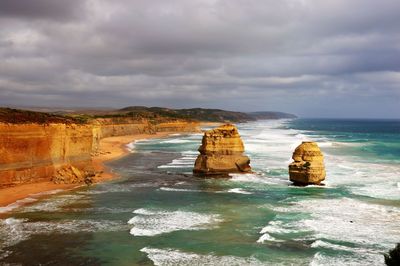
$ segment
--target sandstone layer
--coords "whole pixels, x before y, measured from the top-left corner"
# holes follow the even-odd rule
[[[92,131],[92,127],[88,125],[83,125],[59,123],[47,124],[10,124],[0,123],[0,187],[43,181],[49,181],[55,175],[57,170],[72,165],[83,175],[87,172],[92,172],[91,157],[93,138]]]
[[[238,131],[234,125],[227,124],[205,132],[202,140],[202,144],[199,149],[200,153],[196,159],[193,172],[196,174],[207,175],[221,175],[225,176],[229,173],[240,173],[251,172],[250,161],[249,157],[243,154],[244,152],[244,146]]]
[[[154,134],[157,132],[192,132],[199,131],[199,122],[194,122],[179,120],[173,121],[157,122],[153,122],[147,119],[136,119],[127,117],[123,117],[119,118],[117,117],[115,118],[99,118],[91,122],[93,129],[93,150],[97,152],[99,145],[99,141],[104,138],[111,137],[132,135],[147,134]]]
[[[324,164],[324,160],[323,155],[318,145],[314,142],[302,142],[302,144],[297,147],[294,152],[292,158],[294,161],[289,166],[289,172],[290,180],[296,185],[302,185],[319,184],[325,179],[326,175]]]
[[[120,118],[106,118],[96,119],[85,124],[81,124],[59,121],[48,123],[0,123],[0,188],[36,182],[51,181],[64,184],[77,183],[84,183],[89,184],[96,179],[92,163],[92,155],[98,153],[100,140],[108,137],[143,134],[154,134],[158,132],[192,132],[198,130],[199,123],[181,120],[159,121],[154,122],[147,119],[135,119],[124,117]]]

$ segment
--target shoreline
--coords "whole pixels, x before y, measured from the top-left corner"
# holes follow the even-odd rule
[[[141,134],[121,136],[111,137],[105,138],[100,140],[99,150],[96,154],[92,156],[92,163],[95,171],[101,173],[94,184],[105,182],[120,177],[104,164],[109,161],[116,160],[123,157],[131,152],[126,146],[128,144],[134,141],[167,137],[172,134],[191,133],[189,132],[158,132],[154,134]],[[0,189],[0,216],[4,215],[16,208],[36,201],[47,196],[75,189],[85,185],[83,184],[56,184],[50,181],[41,182],[26,184]]]
[[[177,132],[158,132],[154,134],[143,134],[131,135],[112,137],[105,138],[100,140],[100,148],[96,155],[92,156],[92,161],[94,168],[95,172],[101,172],[100,177],[96,180],[95,184],[114,179],[114,178],[118,178],[118,174],[111,171],[105,164],[107,162],[119,159],[123,157],[131,152],[127,147],[128,144],[134,141],[145,140],[157,138],[162,138],[170,136],[172,134],[177,134]]]

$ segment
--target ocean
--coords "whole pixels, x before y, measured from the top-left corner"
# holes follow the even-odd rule
[[[176,134],[168,138],[138,141],[129,145],[134,151],[126,157],[109,163],[110,167],[123,177],[114,181],[51,195],[41,200],[29,199],[31,204],[13,208],[10,216],[0,220],[0,265],[192,265],[384,265],[383,254],[400,242],[400,120],[295,119],[260,121],[238,124],[239,131],[245,144],[246,153],[251,159],[253,174],[234,174],[231,179],[203,179],[193,177],[191,172],[203,134]],[[317,141],[324,154],[327,176],[324,186],[293,187],[288,179],[288,165],[295,147],[305,140]]]

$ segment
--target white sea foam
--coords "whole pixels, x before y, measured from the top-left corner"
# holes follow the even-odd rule
[[[334,250],[344,251],[351,252],[367,253],[371,251],[370,250],[362,248],[352,247],[341,245],[330,243],[326,241],[320,240],[315,240],[311,245],[312,248],[324,248]]]
[[[255,183],[274,184],[289,184],[291,183],[287,180],[283,180],[275,178],[271,178],[267,177],[257,174],[230,174],[231,178],[231,181],[238,182],[248,182]]]
[[[11,211],[21,207],[28,203],[32,203],[38,201],[38,197],[39,198],[46,195],[51,195],[59,193],[63,191],[65,191],[61,189],[55,189],[57,190],[52,190],[38,193],[32,194],[28,197],[17,201],[4,207],[0,207],[0,213],[10,212]]]
[[[78,201],[81,203],[88,202],[88,197],[87,199],[84,195],[74,194],[68,194],[64,195],[59,195],[46,199],[40,201],[32,205],[23,207],[18,211],[23,212],[34,212],[38,211],[45,212],[56,212],[61,210],[65,206],[74,203]]]
[[[138,215],[129,220],[127,223],[133,225],[130,232],[133,236],[151,236],[182,230],[199,230],[212,228],[218,225],[222,220],[219,215],[213,214],[203,214],[194,212],[180,211],[165,211],[159,210],[138,209],[134,213]]]
[[[18,208],[24,205],[24,204],[31,203],[36,201],[38,200],[30,197],[27,197],[27,198],[20,200],[17,201],[4,207],[0,207],[0,213],[2,213],[9,212]]]
[[[292,229],[294,228],[288,228],[280,221],[270,221],[267,226],[264,227],[260,232],[260,234],[268,233],[281,234],[286,234],[296,232],[300,231],[297,229],[299,228]]]
[[[193,163],[195,159],[195,157],[193,158],[187,157],[183,157],[185,158],[175,159],[169,164],[174,165],[193,165]]]
[[[335,144],[332,142],[320,142],[318,143],[319,147],[331,147]]]
[[[289,212],[304,213],[309,213],[312,217],[289,223],[288,226],[302,230],[312,231],[316,239],[330,239],[338,241],[344,241],[358,245],[374,252],[387,250],[400,239],[400,224],[395,222],[400,220],[400,209],[393,207],[370,203],[366,203],[353,199],[345,198],[339,199],[313,199],[296,202],[290,207],[288,207]],[[370,248],[374,245],[374,249]]]
[[[174,165],[168,164],[166,165],[161,165],[156,168],[162,169],[165,168],[188,168],[188,165]]]
[[[56,189],[54,190],[46,191],[38,193],[33,194],[29,195],[33,197],[38,197],[46,195],[52,195],[65,191],[62,189]]]
[[[278,240],[267,233],[264,233],[257,241],[257,243],[264,243],[265,241],[276,242],[281,242],[281,240]]]
[[[234,189],[230,189],[227,191],[231,193],[244,194],[252,194],[254,193],[241,189],[243,188],[232,188]]]
[[[175,188],[165,187],[161,187],[158,189],[165,191],[181,192],[203,192],[200,190],[187,189],[179,188]]]
[[[382,254],[370,253],[364,253],[354,254],[335,256],[335,257],[323,254],[322,252],[317,252],[314,256],[309,266],[329,266],[333,265],[338,266],[345,266],[349,265],[354,266],[359,266],[372,265],[370,266],[379,265],[385,265],[384,258]]]
[[[132,211],[132,209],[128,208],[108,207],[97,207],[95,208],[86,208],[82,209],[82,208],[75,209],[75,211],[83,211],[87,212],[90,211],[98,213],[131,213]]]
[[[141,249],[141,251],[147,254],[148,258],[152,260],[155,265],[173,266],[180,265],[191,265],[189,266],[202,265],[208,266],[221,265],[239,266],[246,265],[266,265],[253,257],[245,258],[233,256],[218,256],[211,254],[198,254],[180,251],[181,250],[167,249],[159,249],[146,247]]]
[[[157,211],[152,211],[148,209],[142,208],[138,209],[137,209],[133,211],[134,214],[145,215],[156,215],[157,213]]]
[[[137,139],[139,140],[135,140],[127,144],[126,143],[126,147],[131,153],[135,152],[135,149],[137,145],[138,144],[144,143],[156,140],[154,139]]]
[[[329,183],[334,186],[347,186],[354,194],[383,199],[400,200],[400,194],[397,188],[398,177],[400,174],[400,166],[392,164],[374,163],[360,160],[359,158],[350,158],[346,156],[341,157],[328,155],[325,161]]]
[[[356,142],[352,143],[333,141],[326,137],[315,135],[315,132],[298,130],[289,130],[283,127],[285,121],[263,122],[252,123],[241,128],[240,131],[246,147],[246,151],[251,158],[251,164],[253,168],[261,174],[253,175],[234,175],[232,181],[286,185],[291,183],[288,180],[287,165],[292,161],[291,157],[293,151],[298,144],[307,139],[317,141],[324,153],[327,173],[327,179],[324,184],[330,185],[321,188],[333,188],[345,186],[354,194],[383,199],[400,200],[400,194],[397,185],[400,172],[400,165],[393,164],[375,163],[360,156],[358,156],[354,153],[350,155],[346,152],[343,152],[343,148],[364,146],[368,144]],[[331,154],[328,152],[335,151]]]
[[[190,151],[185,151],[181,152],[182,156],[189,156],[187,155],[195,157],[200,153],[198,151],[188,150]]]
[[[80,191],[76,194],[85,195],[101,194],[108,193],[114,193],[131,192],[138,188],[153,187],[157,187],[159,184],[155,182],[147,183],[141,183],[119,184],[118,183],[112,184],[111,183],[105,184],[100,184],[96,186],[85,191]]]
[[[310,132],[306,131],[281,128],[287,122],[283,121],[277,121],[275,122],[257,122],[240,129],[246,147],[246,151],[252,159],[252,165],[253,169],[260,170],[268,176],[272,171],[274,174],[271,179],[278,179],[277,183],[281,183],[277,173],[282,172],[282,178],[288,179],[287,170],[287,166],[291,161],[291,155],[296,146],[305,140],[310,140],[317,141],[322,149],[334,149],[336,152],[345,147],[350,147],[364,145],[366,143],[345,143],[333,141],[328,138],[315,135],[309,135]],[[393,178],[389,180],[394,182],[395,173],[400,173],[400,167],[389,167],[378,164],[372,164],[368,161],[360,161],[360,157],[345,155],[331,155],[325,150],[324,151],[327,173],[329,183],[333,188],[338,185],[355,184],[355,187],[360,184],[387,184],[387,176],[382,173],[390,173]],[[390,195],[384,195],[376,190],[378,192],[368,191],[369,195],[379,198],[399,199],[400,193],[397,193],[398,198],[392,193],[387,193]],[[359,194],[363,193],[361,189],[354,192]],[[253,179],[253,181],[265,182],[265,180],[261,180]],[[392,186],[385,186],[389,191]]]
[[[300,228],[292,228],[288,227],[289,225],[282,224],[284,223],[280,221],[270,221],[267,226],[266,226],[259,232],[262,236],[256,241],[259,243],[264,243],[265,241],[276,242],[282,242],[283,240],[276,239],[276,238],[270,235],[271,233],[275,235],[286,234],[292,233],[301,231],[298,229]]]
[[[162,141],[159,143],[175,144],[188,143],[193,142],[191,140],[183,139],[170,139],[168,140]]]
[[[181,153],[183,157],[177,159],[171,160],[173,161],[169,163],[164,165],[158,166],[158,168],[192,168],[196,159],[196,155],[192,153],[184,152],[182,153]]]
[[[3,253],[2,250],[7,247],[12,246],[22,241],[29,239],[32,235],[37,234],[64,233],[63,234],[83,232],[112,231],[123,231],[128,229],[127,225],[119,221],[99,220],[73,220],[49,221],[45,221],[31,222],[27,219],[17,219],[12,217],[0,221],[0,240],[0,253]]]
[[[134,152],[136,145],[135,146],[136,141],[132,142],[131,142],[126,145],[127,149],[131,152]]]
[[[367,196],[376,198],[394,200],[399,200],[400,198],[400,194],[398,185],[399,184],[394,181],[387,180],[389,181],[382,183],[375,183],[358,186],[351,187],[351,191],[355,194]]]

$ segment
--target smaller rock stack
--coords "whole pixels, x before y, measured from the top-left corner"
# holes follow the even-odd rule
[[[251,172],[250,161],[249,157],[244,155],[244,146],[237,129],[234,125],[227,124],[205,132],[202,140],[202,144],[199,149],[200,154],[196,160],[193,171],[195,174],[206,175],[217,175],[226,176],[230,173],[236,173]]]
[[[297,147],[294,152],[292,158],[294,161],[289,166],[289,173],[290,179],[295,185],[299,185],[301,186],[313,184],[318,185],[325,179],[326,174],[324,164],[323,154],[318,146],[315,142],[302,142],[302,144]]]

